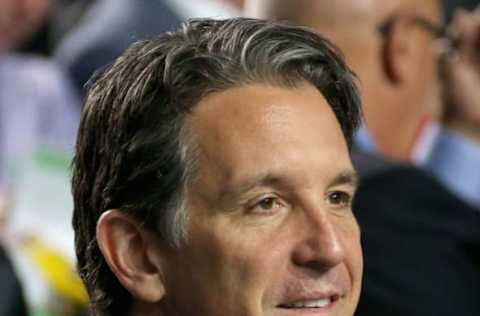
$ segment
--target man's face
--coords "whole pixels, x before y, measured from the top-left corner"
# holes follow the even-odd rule
[[[200,156],[198,175],[187,188],[188,231],[189,237],[186,245],[168,254],[164,270],[166,293],[163,303],[168,315],[276,316],[299,315],[352,315],[357,304],[361,285],[362,263],[359,228],[351,210],[350,202],[355,189],[355,178],[346,143],[334,114],[321,94],[311,85],[305,84],[295,88],[283,88],[257,84],[232,89],[209,95],[197,105],[187,123],[199,145]]]

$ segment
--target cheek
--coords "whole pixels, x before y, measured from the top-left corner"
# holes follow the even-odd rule
[[[428,92],[432,85],[432,83],[436,81],[438,76],[438,58],[437,54],[434,49],[434,44],[425,47],[425,52],[421,56],[420,64],[419,64],[421,71],[417,73],[417,77],[419,74],[418,81],[418,86],[422,87],[422,91]]]
[[[285,287],[285,282],[288,278],[292,264],[291,257],[295,242],[298,238],[298,231],[294,225],[287,225],[284,221],[280,220],[274,225],[270,225],[251,227],[248,230],[241,233],[234,247],[230,248],[232,252],[232,257],[237,258],[234,260],[242,263],[243,280],[242,281],[244,286],[249,289],[245,299],[249,302],[250,308],[255,311],[250,315],[264,314],[268,310],[269,310]]]
[[[361,233],[359,228],[357,224],[355,223],[348,232],[344,233],[344,242],[346,254],[345,262],[352,284],[352,299],[355,306],[358,302],[359,297],[362,283],[363,265],[363,256],[360,238]]]
[[[215,262],[212,270],[216,271],[220,270],[234,279],[234,283],[243,287],[242,291],[247,289],[251,293],[250,297],[260,297],[269,285],[269,282],[280,269],[285,257],[288,239],[278,235],[273,237],[271,233],[258,229],[234,231],[231,228],[229,232],[220,232],[209,239],[209,250],[211,256]]]
[[[222,310],[225,315],[255,315],[260,314],[266,296],[275,280],[279,280],[286,251],[286,243],[276,238],[268,238],[272,235],[258,228],[250,230],[240,229],[230,223],[217,222],[195,227],[192,231],[191,238],[186,255],[178,261],[179,266],[185,264],[181,262],[189,262],[188,273],[192,274],[193,278],[185,286],[203,288],[202,295],[199,299],[203,301],[209,301],[215,309]]]
[[[348,249],[348,255],[349,259],[346,260],[348,260],[349,270],[351,271],[352,277],[353,282],[360,283],[362,278],[363,270],[363,256],[361,244],[359,240],[355,240],[355,244],[352,243],[352,245],[351,249]]]
[[[269,311],[284,288],[284,282],[287,278],[289,269],[292,238],[285,231],[274,234],[259,234],[252,233],[252,236],[243,238],[242,242],[237,243],[235,248],[232,247],[232,257],[236,263],[239,263],[240,279],[238,284],[242,285],[240,296],[245,301],[248,312],[243,315],[265,315]]]
[[[243,310],[244,300],[240,296],[240,290],[245,288],[247,270],[244,258],[233,251],[234,245],[229,241],[218,236],[215,232],[209,231],[200,232],[196,229],[191,231],[190,238],[186,246],[174,254],[174,259],[169,262],[169,269],[166,274],[168,281],[171,297],[171,305],[181,307],[176,313],[180,315],[239,315],[238,311]]]
[[[361,242],[361,233],[360,228],[352,212],[349,216],[335,218],[335,225],[337,228],[337,233],[341,240],[345,252],[344,263],[349,275],[353,291],[356,292],[360,290],[363,268],[363,258]]]

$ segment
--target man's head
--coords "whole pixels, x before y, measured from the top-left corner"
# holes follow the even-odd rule
[[[306,312],[315,315],[352,315],[359,297],[362,266],[358,227],[351,211],[350,203],[355,187],[355,175],[349,159],[349,145],[360,118],[360,102],[353,76],[335,49],[322,37],[304,29],[259,20],[235,19],[223,21],[201,20],[188,22],[182,30],[132,45],[89,89],[78,136],[73,177],[74,215],[73,220],[79,269],[89,291],[94,309],[100,315],[123,315],[129,310],[146,315],[299,315]]]
[[[442,25],[439,0],[340,0],[336,1],[294,0],[248,0],[247,5],[249,15],[278,20],[288,20],[296,24],[312,27],[335,42],[345,54],[347,61],[358,75],[361,82],[361,90],[364,97],[366,123],[380,152],[391,158],[401,160],[409,160],[411,151],[422,125],[426,117],[439,115],[439,109],[437,76],[438,42],[424,22],[434,25]]]

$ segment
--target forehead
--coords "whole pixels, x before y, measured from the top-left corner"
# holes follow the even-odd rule
[[[306,83],[294,88],[278,87],[260,84],[250,85],[234,88],[208,96],[195,107],[188,123],[200,149],[201,168],[226,182],[233,181],[238,178],[253,176],[257,173],[268,171],[283,173],[287,171],[297,175],[308,170],[318,169],[320,173],[325,170],[326,165],[331,166],[330,170],[350,168],[350,161],[347,146],[339,124],[333,112],[320,92],[310,84]]]

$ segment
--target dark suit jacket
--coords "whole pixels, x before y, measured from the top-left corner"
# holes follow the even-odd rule
[[[27,314],[26,308],[21,287],[13,269],[12,265],[3,248],[0,245],[0,316],[26,316]]]
[[[354,209],[361,228],[365,267],[363,290],[357,316],[430,316],[471,316],[480,315],[480,211],[471,208],[453,195],[429,175],[417,169],[376,161],[371,165],[365,164],[368,159],[356,159],[358,168],[363,179],[354,204]]]

